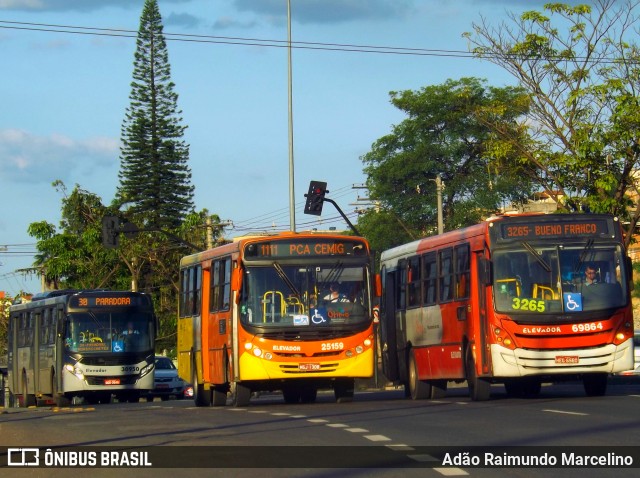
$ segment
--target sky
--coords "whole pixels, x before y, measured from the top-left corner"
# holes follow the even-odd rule
[[[106,205],[112,201],[118,184],[120,133],[131,90],[135,42],[144,0],[0,0],[0,200],[5,214],[0,214],[0,290],[12,294],[41,291],[39,277],[18,272],[33,265],[36,242],[27,232],[30,223],[45,221],[59,227],[63,193],[52,186],[53,181],[62,180],[69,193],[76,185],[99,196]],[[483,17],[497,24],[509,13],[542,8],[543,0],[291,0],[291,72],[295,216],[295,230],[348,228],[332,205],[326,203],[321,218],[302,214],[309,180],[327,181],[329,195],[356,224],[359,198],[365,198],[362,156],[371,150],[372,144],[405,118],[390,102],[390,91],[416,90],[463,77],[485,78],[491,86],[514,85],[515,80],[494,64],[445,51],[468,52],[467,41],[461,36]],[[288,81],[287,0],[159,0],[172,75],[186,132],[196,211],[206,209],[228,224],[223,233],[228,239],[252,231],[289,229],[291,225]]]

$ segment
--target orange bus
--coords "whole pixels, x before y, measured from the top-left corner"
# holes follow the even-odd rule
[[[180,262],[180,296],[178,324],[178,366],[180,376],[193,385],[195,403],[199,406],[225,405],[229,393],[235,406],[247,406],[253,392],[281,390],[287,403],[314,402],[319,388],[332,388],[337,402],[352,401],[355,378],[372,378],[374,367],[374,338],[372,314],[372,266],[369,245],[364,238],[337,234],[284,232],[280,234],[237,238],[234,242],[185,257]]]
[[[625,251],[621,226],[617,218],[605,215],[581,214],[524,214],[493,217],[480,224],[415,241],[383,252],[381,257],[382,295],[380,328],[383,372],[395,385],[404,385],[406,395],[414,399],[443,397],[450,381],[467,381],[472,400],[489,400],[492,383],[503,383],[508,396],[535,396],[540,392],[542,380],[581,379],[587,396],[605,395],[608,374],[633,368],[633,321],[630,294],[633,282],[630,261]],[[585,274],[587,269],[596,282],[588,286]]]

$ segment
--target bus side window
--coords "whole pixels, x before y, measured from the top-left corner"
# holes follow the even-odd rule
[[[398,262],[398,270],[399,272],[396,276],[398,283],[396,288],[397,294],[397,301],[396,306],[398,310],[404,310],[406,307],[406,282],[407,278],[406,269],[406,260],[402,260]]]
[[[465,299],[469,297],[470,283],[469,285],[470,270],[470,266],[469,262],[470,258],[470,251],[469,244],[465,244],[455,248],[456,285],[456,299]]]
[[[439,271],[440,281],[440,302],[445,302],[453,299],[453,280],[454,276],[452,254],[452,249],[449,248],[439,251],[440,267]]]
[[[420,261],[418,256],[413,256],[408,261],[407,277],[408,293],[408,307],[415,307],[420,305],[421,297],[420,298],[421,275]]]
[[[424,279],[423,290],[424,296],[423,301],[424,305],[432,305],[436,303],[437,299],[437,277],[436,256],[436,252],[431,252],[422,256],[423,262]]]

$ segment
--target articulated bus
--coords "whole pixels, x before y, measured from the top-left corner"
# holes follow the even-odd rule
[[[178,326],[178,365],[180,377],[193,384],[195,403],[199,406],[225,406],[228,393],[234,406],[247,406],[253,392],[282,391],[286,403],[314,402],[319,388],[333,389],[337,402],[347,402],[353,399],[355,378],[372,378],[374,369],[374,338],[372,314],[372,267],[369,246],[366,239],[338,234],[285,232],[280,234],[236,238],[234,242],[182,258],[180,266],[180,296]]]
[[[74,397],[81,397],[90,403],[110,403],[113,394],[121,401],[138,402],[141,394],[153,388],[154,353],[157,324],[151,299],[147,294],[131,292],[100,290],[57,290],[36,295],[31,302],[11,306],[8,335],[8,382],[10,391],[21,406],[32,406],[49,399],[59,406],[71,404]]]
[[[508,396],[534,396],[540,393],[542,381],[568,379],[582,380],[586,394],[592,396],[605,395],[608,374],[633,368],[633,322],[630,294],[633,282],[630,261],[625,251],[621,226],[617,218],[605,215],[579,214],[523,214],[497,216],[477,225],[420,240],[385,251],[380,258],[383,289],[380,326],[383,372],[395,385],[404,385],[405,394],[415,399],[443,397],[448,383],[467,381],[472,400],[489,400],[491,383],[503,383]],[[593,284],[587,285],[585,270],[597,278]]]

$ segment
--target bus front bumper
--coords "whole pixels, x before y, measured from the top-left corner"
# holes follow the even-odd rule
[[[584,349],[558,350],[543,350],[519,349],[511,350],[496,344],[492,344],[490,350],[494,377],[518,377],[536,375],[548,375],[598,373],[615,373],[633,368],[634,361],[633,350],[633,340],[629,339],[618,346],[610,344],[604,346]]]

